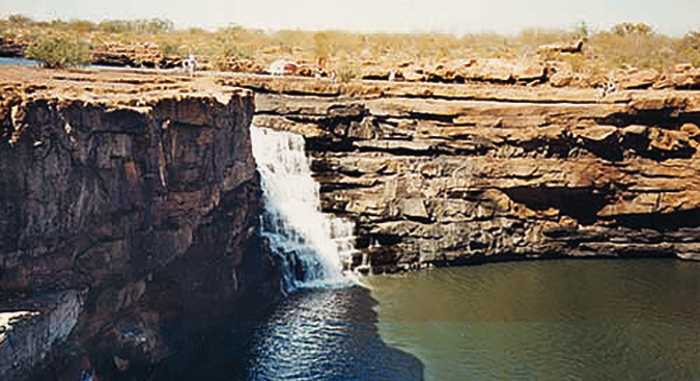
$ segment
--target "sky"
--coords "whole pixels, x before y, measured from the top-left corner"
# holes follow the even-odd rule
[[[584,22],[593,30],[607,29],[619,22],[645,22],[661,33],[679,36],[690,30],[700,30],[700,0],[292,0],[49,0],[0,0],[0,17],[16,14],[23,14],[38,20],[69,19],[87,19],[91,21],[101,21],[111,19],[166,18],[174,22],[177,27],[197,26],[209,29],[230,25],[238,25],[268,30],[291,29],[316,30],[338,29],[363,32],[378,31],[408,32],[413,31],[448,32],[459,34],[479,32],[515,33],[530,28],[570,30]]]

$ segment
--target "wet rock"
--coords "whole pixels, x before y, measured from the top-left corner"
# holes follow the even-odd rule
[[[0,39],[0,57],[4,57],[15,58],[23,57],[25,52],[29,45],[25,44],[6,43]]]

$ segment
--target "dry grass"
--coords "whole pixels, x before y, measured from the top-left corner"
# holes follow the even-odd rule
[[[430,65],[455,59],[494,58],[513,60],[540,60],[559,61],[571,67],[573,71],[590,73],[625,67],[650,68],[663,72],[682,62],[700,66],[700,32],[692,31],[680,39],[658,34],[644,24],[621,23],[608,31],[590,32],[585,24],[568,31],[526,30],[515,36],[505,36],[493,34],[473,34],[460,37],[448,34],[430,33],[377,33],[365,34],[331,30],[318,32],[291,30],[268,32],[240,27],[229,27],[212,32],[197,28],[176,30],[168,20],[119,20],[94,23],[80,20],[66,21],[37,22],[23,16],[14,15],[0,21],[0,37],[6,40],[18,40],[32,44],[48,36],[63,36],[90,41],[93,46],[112,41],[127,44],[154,42],[168,55],[193,53],[207,56],[209,61],[215,63],[233,58],[250,59],[265,65],[281,57],[304,63],[327,62],[327,67],[339,69],[353,60],[353,71],[364,65],[393,66],[402,63],[412,62],[418,65]],[[567,44],[580,39],[585,39],[584,54],[576,56],[552,54],[537,56],[537,47],[546,44]]]

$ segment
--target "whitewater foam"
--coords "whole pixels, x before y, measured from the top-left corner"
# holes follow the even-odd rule
[[[313,179],[310,167],[310,159],[305,156],[305,138],[296,134],[252,126],[251,133],[253,152],[261,177],[266,210],[262,222],[262,235],[268,239],[272,250],[285,258],[285,282],[287,290],[303,287],[332,287],[352,283],[352,277],[342,276],[343,262],[348,262],[354,250],[353,223],[322,212],[320,207],[319,186]]]

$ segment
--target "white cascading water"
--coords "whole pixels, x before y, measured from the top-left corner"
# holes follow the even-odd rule
[[[313,180],[310,168],[310,159],[305,156],[305,142],[303,137],[296,134],[252,126],[251,131],[253,153],[262,179],[262,185],[266,208],[262,223],[262,233],[269,241],[271,249],[285,258],[285,280],[287,291],[302,287],[325,287],[346,284],[349,280],[342,275],[342,263],[349,260],[354,248],[353,224],[331,215],[322,213],[320,208],[319,185]]]

